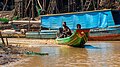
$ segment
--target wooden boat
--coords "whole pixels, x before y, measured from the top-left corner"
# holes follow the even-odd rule
[[[110,27],[103,29],[92,29],[94,30],[91,29],[89,37],[90,42],[91,41],[113,41],[120,40],[120,26],[113,26],[115,27]]]
[[[88,41],[89,31],[90,30],[85,29],[87,30],[76,30],[70,37],[62,38],[58,38],[56,39],[56,43],[62,45],[67,45],[77,47],[84,47],[84,44]]]

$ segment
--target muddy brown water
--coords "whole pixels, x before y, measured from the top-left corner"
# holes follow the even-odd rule
[[[28,57],[23,60],[18,62],[16,62],[12,63],[6,66],[13,67],[120,67],[120,41],[89,41],[85,44],[85,48],[78,48],[66,46],[51,46],[47,45],[43,46],[44,45],[39,46],[41,45],[34,47],[36,46],[31,47],[30,50],[32,51],[44,53],[48,53],[50,55],[38,56],[26,56]]]

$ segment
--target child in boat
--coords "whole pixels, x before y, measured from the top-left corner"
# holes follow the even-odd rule
[[[62,38],[64,38],[72,35],[72,33],[70,29],[66,24],[66,22],[63,22],[62,26],[63,24],[63,28],[61,29],[62,28],[59,29],[60,35],[59,37]]]
[[[77,30],[81,30],[81,25],[79,24],[77,24]],[[81,34],[84,34],[84,32],[81,32]]]
[[[77,29],[81,29],[81,25],[79,24],[77,24]]]
[[[63,28],[59,28],[59,31],[57,33],[57,37],[63,38],[62,32],[63,34]]]

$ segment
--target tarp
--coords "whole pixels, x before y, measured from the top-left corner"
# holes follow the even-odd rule
[[[50,15],[45,15],[41,17],[41,23],[42,21],[41,25],[44,27],[52,29],[60,29],[58,28],[62,27],[62,22],[66,22],[68,27],[70,27],[70,29],[76,29],[76,25],[79,24],[81,24],[82,28],[88,29],[93,28],[104,28],[108,26],[112,26],[115,25],[114,22],[111,12],[111,10],[106,10],[102,11],[98,11],[84,12],[78,12],[74,13],[64,14]]]

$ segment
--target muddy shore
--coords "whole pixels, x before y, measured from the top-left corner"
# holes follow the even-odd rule
[[[43,46],[47,45],[52,46],[54,45],[55,47],[55,40],[53,39],[33,39],[19,38],[8,38],[9,45],[5,45],[5,46],[1,44],[0,47],[0,58],[1,62],[0,60],[0,66],[5,65],[11,64],[11,63],[23,60],[26,56],[25,54],[24,56],[24,52],[29,51],[31,51],[30,48],[31,47],[36,45],[37,47],[37,45],[41,46],[39,45]]]

